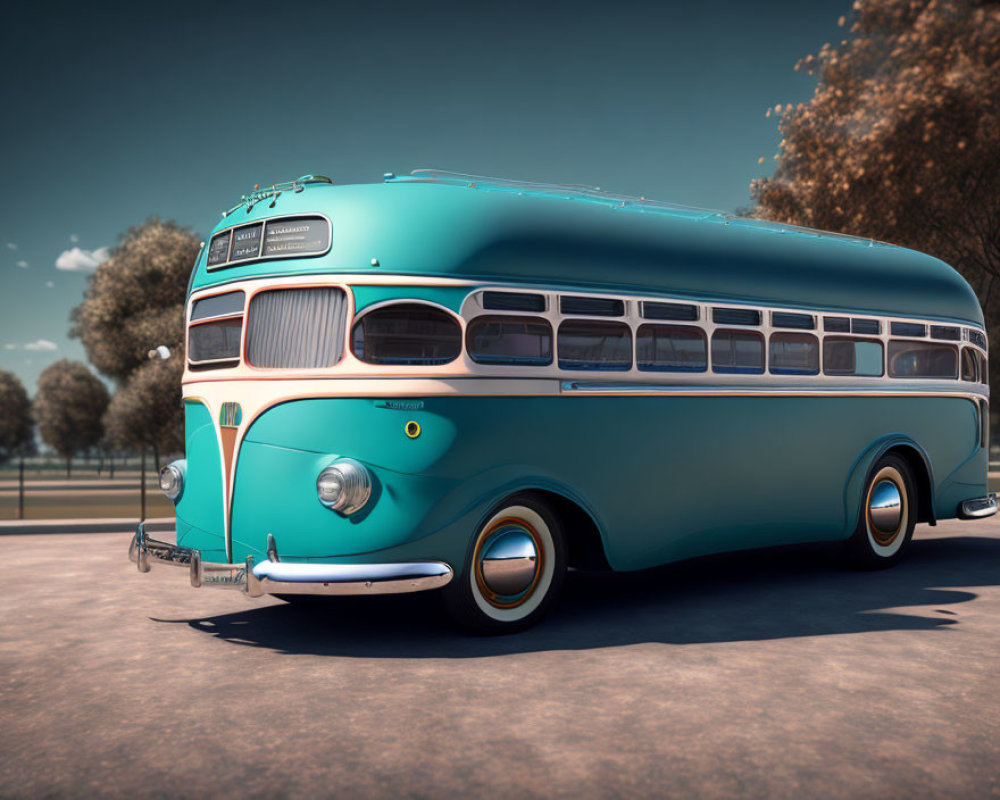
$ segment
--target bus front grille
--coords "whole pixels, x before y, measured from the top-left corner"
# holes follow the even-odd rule
[[[334,287],[278,289],[264,291],[254,295],[250,303],[247,330],[246,357],[251,366],[270,368],[318,368],[332,366],[340,360],[343,352],[347,305],[345,291]]]

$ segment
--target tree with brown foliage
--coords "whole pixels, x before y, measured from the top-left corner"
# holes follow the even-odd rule
[[[97,446],[103,435],[102,418],[109,404],[109,394],[104,384],[82,363],[61,359],[43,370],[38,379],[38,391],[34,404],[34,414],[42,439],[60,455],[66,459],[68,478],[73,455]]]
[[[31,413],[31,404],[23,385],[13,372],[0,371],[0,465],[13,457],[30,455],[34,448],[33,423]]]
[[[818,74],[817,90],[809,103],[777,107],[783,138],[774,175],[751,184],[758,217],[882,240],[931,253],[957,268],[976,290],[989,322],[997,319],[1000,308],[1000,79],[1000,2],[985,0],[857,0],[848,38],[835,47],[827,45],[795,66]]]
[[[104,417],[106,441],[115,447],[128,449],[151,447],[156,455],[157,467],[160,454],[183,452],[183,411],[179,396],[184,362],[182,357],[173,356],[168,360],[148,361],[138,368],[126,384],[115,393]]]
[[[169,452],[182,435],[180,376],[184,359],[184,305],[188,280],[201,245],[195,234],[173,222],[152,218],[124,233],[108,259],[90,277],[83,303],[74,310],[72,335],[80,337],[91,362],[105,375],[115,380],[119,387],[107,421],[113,442],[129,446],[152,445]],[[166,367],[148,361],[148,352],[163,344],[173,353]],[[126,426],[141,426],[129,431]]]

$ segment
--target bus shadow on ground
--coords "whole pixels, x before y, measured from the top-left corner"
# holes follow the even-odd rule
[[[950,537],[914,541],[906,560],[893,570],[855,573],[839,567],[839,549],[829,546],[808,546],[713,556],[635,573],[569,573],[559,607],[539,625],[523,633],[499,637],[469,637],[451,627],[434,593],[395,596],[327,598],[309,605],[273,604],[236,613],[197,619],[170,620],[234,644],[262,647],[285,653],[378,658],[470,658],[540,651],[588,649],[644,643],[685,644],[762,640],[899,630],[933,630],[961,624],[962,605],[977,596],[960,588],[1000,585],[1000,538]]]

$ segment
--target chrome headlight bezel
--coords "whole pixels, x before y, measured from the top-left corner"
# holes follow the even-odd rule
[[[162,468],[159,473],[159,485],[161,490],[167,498],[176,503],[179,498],[183,493],[184,485],[184,462],[178,461],[167,465]]]
[[[324,506],[347,516],[355,513],[363,508],[370,498],[372,489],[371,475],[364,465],[352,458],[339,458],[320,472],[316,481],[317,495],[319,500]]]

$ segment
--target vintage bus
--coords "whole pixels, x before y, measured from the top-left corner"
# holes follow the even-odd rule
[[[885,244],[580,188],[420,171],[371,184],[338,186],[314,176],[256,191],[225,213],[196,260],[186,305],[185,458],[162,469],[160,486],[176,505],[176,543],[155,541],[140,524],[129,553],[142,573],[155,564],[182,566],[195,586],[222,586],[294,600],[305,595],[372,594],[438,590],[460,624],[481,632],[513,632],[534,623],[551,607],[568,568],[634,570],[723,551],[814,541],[843,541],[850,560],[864,569],[892,565],[903,556],[917,522],[995,514],[997,498],[987,492],[988,397],[986,336],[981,308],[969,286],[952,268],[932,257]]]

